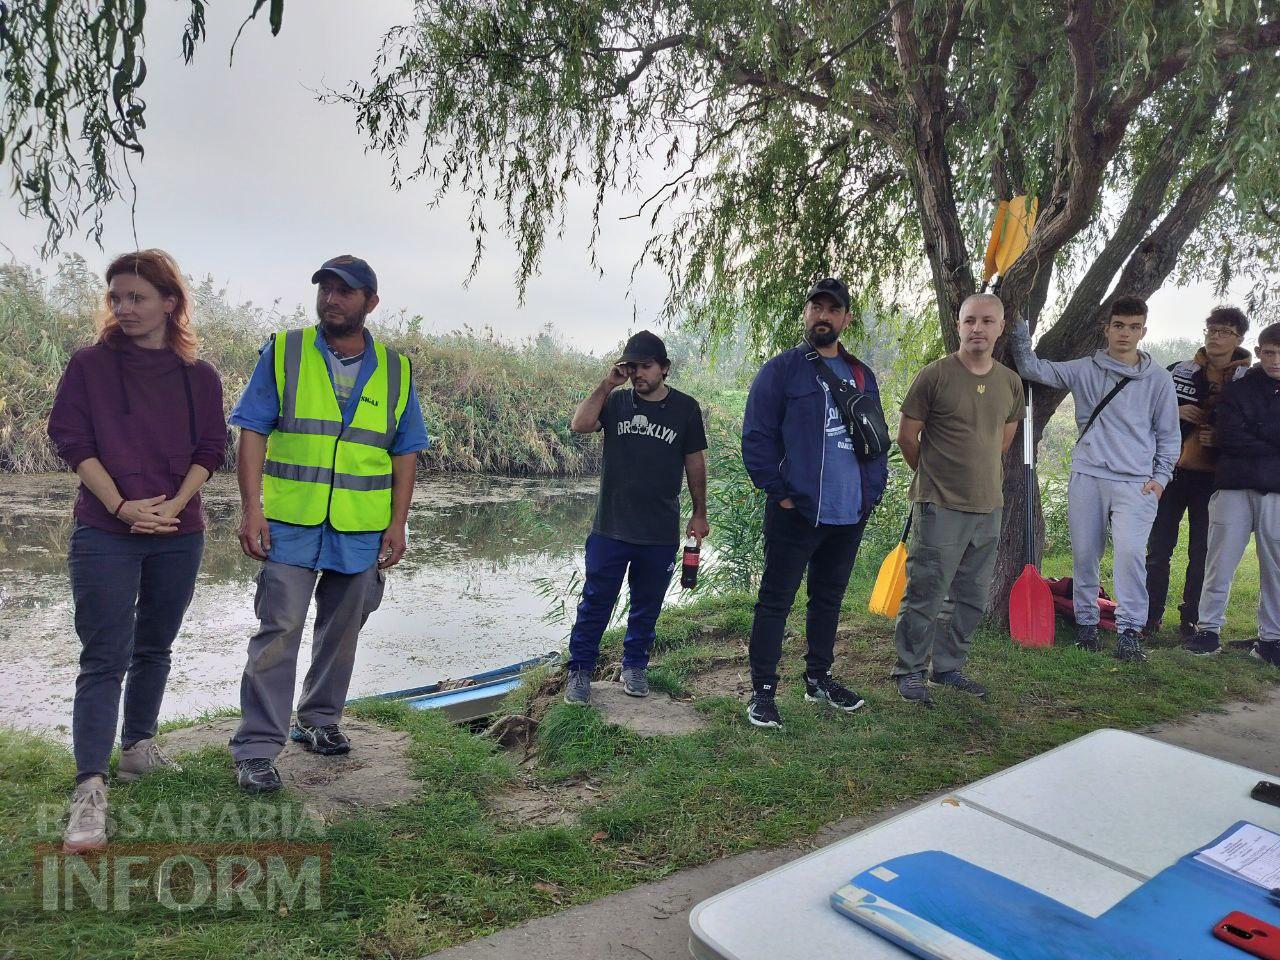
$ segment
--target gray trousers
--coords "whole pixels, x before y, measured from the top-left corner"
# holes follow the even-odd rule
[[[1146,551],[1151,529],[1158,509],[1158,499],[1154,493],[1142,494],[1145,481],[1123,481],[1099,478],[1073,472],[1068,483],[1068,522],[1073,558],[1073,605],[1077,625],[1097,624],[1099,620],[1100,561],[1105,550],[1109,526],[1113,548],[1113,585],[1117,605],[1116,622],[1118,630],[1142,631],[1146,625],[1149,609],[1146,575]]]
[[[274,759],[284,747],[289,726],[301,636],[313,592],[317,604],[310,665],[297,707],[298,721],[313,726],[337,723],[342,715],[353,668],[359,632],[382,598],[385,576],[375,565],[360,573],[350,575],[266,561],[258,573],[255,610],[261,629],[251,638],[241,688],[242,720],[229,745],[235,762],[255,758]]]
[[[923,672],[932,656],[932,672],[939,674],[961,669],[967,660],[972,636],[982,616],[995,561],[1001,525],[1001,508],[988,513],[967,513],[928,503],[914,504],[914,517],[906,567],[907,583],[895,630],[897,663],[893,671],[894,676]]]
[[[1206,575],[1200,601],[1200,622],[1197,628],[1221,634],[1233,578],[1251,536],[1255,539],[1260,571],[1260,583],[1258,616],[1259,638],[1267,642],[1280,640],[1280,493],[1264,493],[1252,490],[1219,490],[1212,495],[1209,507],[1209,527]]]

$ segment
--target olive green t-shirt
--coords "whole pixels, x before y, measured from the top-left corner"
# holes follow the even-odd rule
[[[926,366],[915,378],[902,404],[901,414],[923,422],[919,463],[910,491],[912,502],[926,502],[962,512],[986,513],[1002,506],[1002,448],[1005,425],[1024,418],[1024,394],[1019,376],[999,361],[982,377],[971,373],[953,353]]]

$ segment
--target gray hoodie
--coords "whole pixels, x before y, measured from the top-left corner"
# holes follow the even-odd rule
[[[1069,390],[1074,398],[1077,433],[1083,429],[1096,406],[1125,376],[1134,380],[1115,396],[1073,450],[1072,471],[1095,477],[1123,481],[1144,481],[1152,479],[1167,487],[1181,446],[1176,394],[1171,375],[1143,352],[1135,368],[1113,359],[1105,350],[1097,350],[1092,356],[1061,362],[1040,360],[1032,350],[1028,326],[1020,317],[1009,329],[1010,346],[1017,368],[1024,378],[1053,387]]]

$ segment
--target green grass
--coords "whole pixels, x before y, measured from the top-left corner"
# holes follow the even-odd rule
[[[555,703],[544,716],[538,747],[538,776],[548,783],[589,774],[607,799],[571,827],[517,828],[491,817],[484,801],[517,775],[510,761],[486,740],[429,715],[385,703],[361,703],[351,713],[409,733],[421,796],[401,808],[339,820],[322,837],[333,853],[324,911],[269,914],[204,910],[178,915],[152,903],[119,914],[88,909],[51,914],[36,910],[31,891],[32,844],[56,840],[56,824],[38,835],[39,812],[57,811],[64,802],[74,769],[67,749],[26,733],[0,731],[0,940],[18,958],[88,957],[181,960],[251,955],[257,959],[415,956],[732,853],[794,841],[839,818],[875,810],[992,773],[1099,727],[1133,728],[1267,692],[1280,673],[1236,655],[1197,660],[1177,649],[1153,649],[1148,665],[1128,665],[1075,651],[1065,627],[1054,650],[1025,651],[987,629],[976,637],[972,670],[996,691],[990,704],[941,691],[938,710],[923,712],[900,702],[886,677],[892,662],[891,623],[864,612],[869,583],[859,578],[848,593],[837,646],[837,671],[867,697],[868,708],[847,717],[804,703],[798,684],[804,612],[795,611],[786,647],[781,705],[787,728],[779,733],[755,730],[745,723],[743,704],[727,696],[696,701],[710,725],[703,733],[647,740],[604,724],[592,710]],[[654,685],[689,691],[706,664],[742,656],[754,598],[739,594],[710,598],[664,613],[659,625]],[[186,801],[247,810],[254,803],[236,792],[225,751],[212,749],[184,760],[184,771],[112,788],[112,804],[130,803],[145,811]],[[1250,634],[1258,571],[1250,555],[1240,573],[1228,633]],[[149,841],[175,837],[164,825],[154,826]],[[605,641],[609,656],[621,652],[615,631]],[[873,571],[879,557],[869,557],[859,570]]]

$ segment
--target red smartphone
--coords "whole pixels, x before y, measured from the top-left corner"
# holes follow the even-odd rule
[[[1228,915],[1213,928],[1213,934],[1219,939],[1263,960],[1280,960],[1280,928],[1262,921],[1243,912],[1237,911]]]

